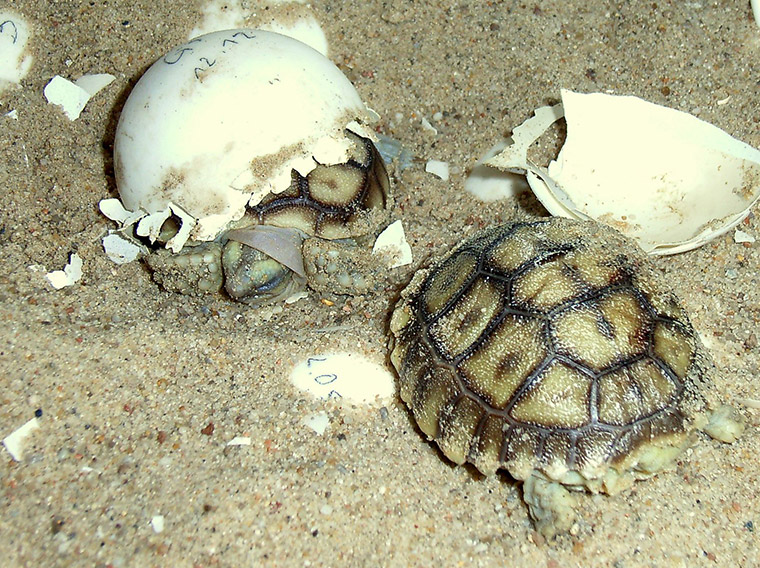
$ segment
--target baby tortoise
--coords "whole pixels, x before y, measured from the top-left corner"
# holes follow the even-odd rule
[[[348,162],[329,166],[319,164],[306,177],[293,170],[291,186],[284,192],[267,196],[262,202],[248,209],[244,217],[214,242],[186,245],[178,255],[163,248],[145,257],[154,279],[167,290],[192,295],[220,292],[222,286],[232,299],[256,305],[282,300],[308,286],[315,290],[343,294],[360,294],[371,288],[373,271],[380,265],[370,254],[371,244],[362,242],[363,238],[371,238],[387,223],[392,203],[388,175],[382,159],[372,141],[347,130],[346,135],[354,142]],[[179,229],[170,218],[158,244],[167,241]]]
[[[417,273],[397,305],[391,319],[392,362],[399,374],[402,399],[409,405],[421,430],[438,444],[445,455],[458,465],[468,461],[486,475],[503,468],[523,484],[523,495],[538,531],[548,538],[573,527],[575,500],[565,488],[615,494],[639,480],[670,467],[701,430],[720,441],[733,442],[743,431],[743,418],[731,407],[718,405],[711,377],[714,366],[678,301],[643,252],[630,240],[599,223],[555,219],[502,225],[479,232],[431,268]]]

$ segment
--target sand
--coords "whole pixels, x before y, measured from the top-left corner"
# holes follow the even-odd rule
[[[4,270],[0,278],[0,436],[6,436],[40,411],[39,426],[18,463],[1,447],[0,557],[4,566],[585,566],[759,566],[759,410],[745,406],[747,399],[757,400],[760,245],[735,243],[732,233],[688,254],[654,260],[682,300],[719,366],[716,383],[722,398],[743,410],[749,427],[740,441],[730,447],[702,436],[672,470],[615,497],[587,496],[580,500],[577,533],[548,542],[534,532],[518,486],[506,476],[484,478],[471,468],[453,466],[418,432],[401,400],[358,407],[317,400],[290,385],[289,370],[307,355],[333,350],[357,352],[386,365],[389,308],[415,267],[400,269],[388,290],[359,297],[316,295],[284,307],[255,309],[218,297],[183,297],[160,290],[140,262],[116,265],[105,256],[100,239],[113,224],[98,212],[97,201],[116,194],[111,153],[116,120],[131,86],[152,62],[185,39],[201,17],[202,4],[166,1],[51,2],[20,0],[9,5],[32,26],[33,67],[19,85],[0,94],[0,253]],[[462,191],[464,176],[479,156],[542,105],[557,102],[560,88],[630,94],[697,115],[756,147],[760,146],[760,28],[752,21],[748,2],[610,2],[573,0],[562,3],[460,2],[313,2],[313,10],[325,29],[333,58],[381,118],[378,130],[402,142],[416,157],[412,167],[394,174],[395,215],[403,220],[417,266],[482,227],[515,215],[512,201],[485,205]],[[43,97],[43,88],[55,74],[70,78],[108,71],[117,79],[89,102],[79,119],[72,121]],[[73,251],[83,259],[83,278],[73,286],[55,291],[44,274],[63,267]],[[322,436],[301,423],[305,415],[324,410],[331,421]],[[447,182],[423,171],[427,159],[447,160],[453,174]],[[760,220],[752,214],[741,229],[760,237]],[[518,206],[521,213],[542,211],[529,197]],[[235,436],[250,437],[250,445],[227,446]],[[437,129],[437,134],[422,127],[423,116]]]

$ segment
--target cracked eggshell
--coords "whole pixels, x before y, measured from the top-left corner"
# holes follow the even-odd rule
[[[214,31],[237,28],[254,28],[279,33],[296,39],[314,48],[324,55],[328,56],[328,45],[326,36],[320,25],[310,4],[303,0],[206,0],[201,20],[191,32],[189,38]]]
[[[0,94],[11,84],[18,84],[27,74],[32,64],[33,60],[26,47],[31,35],[28,23],[17,14],[9,11],[0,11]]]
[[[345,162],[350,144],[344,133],[346,127],[363,136],[373,138],[371,130],[364,126],[377,118],[362,102],[355,88],[334,64],[318,52],[297,40],[272,32],[239,29],[214,32],[196,38],[166,54],[149,68],[129,95],[121,114],[115,136],[114,159],[117,188],[126,210],[144,211],[157,222],[146,222],[152,239],[158,233],[151,228],[172,211],[192,228],[170,247],[176,251],[189,239],[197,241],[211,240],[243,215],[246,205],[256,205],[267,193],[284,191],[290,184],[293,168],[305,177],[318,162],[327,165]]]
[[[673,254],[693,249],[727,232],[745,217],[760,195],[760,152],[712,125],[684,112],[657,105],[632,96],[616,96],[599,93],[580,94],[562,90],[562,105],[537,109],[534,116],[513,131],[514,143],[486,163],[503,170],[526,172],[529,184],[538,198],[551,214],[580,219],[593,219],[607,224],[636,239],[641,247],[650,254]],[[564,116],[567,123],[567,138],[557,158],[545,169],[527,159],[527,149],[554,122]]]

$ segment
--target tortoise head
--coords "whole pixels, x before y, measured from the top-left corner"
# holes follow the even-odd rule
[[[304,267],[302,243],[305,238],[314,237],[331,240],[357,237],[374,232],[378,224],[378,213],[383,217],[391,202],[388,176],[381,157],[370,140],[346,131],[353,143],[347,161],[341,164],[329,165],[319,164],[305,177],[293,169],[291,186],[282,193],[270,195],[249,210],[238,227],[227,232],[222,260],[225,276],[225,289],[233,299],[255,305],[277,301],[303,289],[307,282]]]

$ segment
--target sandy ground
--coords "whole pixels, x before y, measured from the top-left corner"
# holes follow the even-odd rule
[[[116,120],[130,88],[150,63],[183,40],[201,17],[201,4],[167,1],[59,2],[12,0],[9,5],[32,25],[34,65],[20,86],[0,95],[0,253],[4,269],[0,278],[0,436],[5,436],[41,411],[40,426],[19,463],[2,450],[0,505],[0,557],[4,566],[534,566],[760,566],[759,412],[740,403],[757,397],[760,244],[738,245],[729,235],[693,252],[655,260],[682,299],[720,368],[716,381],[724,399],[742,408],[749,425],[742,439],[731,447],[702,437],[675,468],[616,497],[582,498],[577,534],[546,543],[532,528],[518,487],[506,477],[483,478],[470,468],[452,466],[420,435],[400,399],[379,407],[346,407],[313,399],[289,384],[288,372],[303,356],[332,349],[360,352],[385,362],[387,317],[398,288],[362,297],[312,296],[282,309],[251,309],[220,297],[194,298],[171,295],[155,285],[140,262],[117,266],[104,255],[100,240],[112,224],[97,211],[98,200],[115,195],[111,151]],[[403,219],[417,264],[475,230],[513,215],[513,203],[483,204],[462,191],[464,175],[482,153],[540,106],[557,101],[560,88],[630,94],[696,114],[757,148],[760,144],[760,30],[751,19],[749,2],[611,2],[575,0],[561,3],[461,2],[313,2],[313,7],[328,36],[332,57],[382,118],[379,130],[401,141],[418,157],[412,167],[394,176],[397,216]],[[42,96],[49,78],[105,72],[117,77],[73,122]],[[45,272],[62,268],[73,250],[84,260],[84,277],[74,286],[56,292],[44,278]],[[322,437],[301,423],[304,414],[326,409],[331,423]],[[424,172],[426,159],[448,160],[454,173],[448,182]],[[760,237],[760,221],[753,214],[742,229]],[[250,436],[251,446],[226,446],[234,436]],[[435,124],[437,135],[421,127],[422,116]],[[159,514],[165,521],[160,534],[150,523]],[[412,268],[398,272],[400,283],[411,276]],[[521,209],[541,210],[528,199]],[[2,115],[15,108],[17,120]]]

